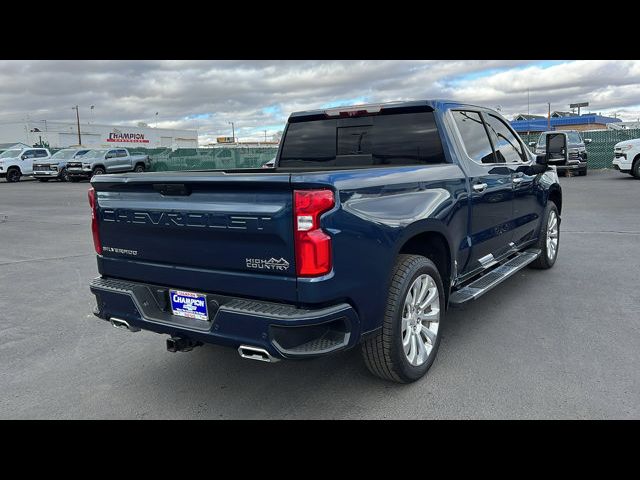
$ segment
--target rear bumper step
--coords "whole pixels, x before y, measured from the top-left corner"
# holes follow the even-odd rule
[[[535,260],[542,252],[538,249],[530,249],[525,251],[521,252],[498,267],[488,272],[464,287],[452,293],[449,300],[450,306],[455,307],[460,306],[470,301],[474,300],[495,287],[522,269]]]
[[[198,342],[226,345],[234,348],[245,347],[263,350],[275,359],[316,357],[354,346],[359,336],[359,319],[354,309],[347,302],[317,309],[300,308],[290,305],[206,293],[207,309],[209,313],[209,321],[187,318],[173,315],[170,307],[168,287],[101,277],[93,280],[90,285],[91,292],[96,296],[97,305],[93,312],[97,317],[107,320],[131,331],[138,329],[148,330]]]

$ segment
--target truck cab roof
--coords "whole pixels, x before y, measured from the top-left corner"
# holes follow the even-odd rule
[[[434,99],[430,100],[394,101],[391,102],[349,105],[304,111],[293,112],[289,118],[289,122],[296,122],[330,117],[349,116],[354,116],[358,114],[373,114],[378,113],[383,110],[423,110],[427,111],[444,110],[463,107],[480,108],[488,108],[483,106],[462,103],[454,100],[440,99]]]

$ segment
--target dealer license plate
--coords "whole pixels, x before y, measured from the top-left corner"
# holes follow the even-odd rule
[[[174,315],[208,321],[208,317],[206,296],[202,294],[177,290],[170,290],[170,298],[172,311]]]

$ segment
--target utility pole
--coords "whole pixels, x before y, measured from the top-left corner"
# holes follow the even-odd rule
[[[527,90],[527,114],[529,117],[530,113],[530,92],[528,88]]]
[[[233,143],[235,143],[235,131],[234,122],[228,121],[229,125],[230,123],[232,127],[232,135]]]
[[[92,105],[90,106],[91,114],[91,122],[93,125],[94,121],[94,107],[96,106]]]
[[[548,103],[548,130],[551,130],[550,119],[550,103]]]
[[[267,141],[267,130],[264,130],[265,144]]]
[[[77,121],[77,125],[78,141],[79,145],[82,145],[80,128],[79,113],[79,108],[77,104],[75,107],[73,107],[71,108],[76,110]]]

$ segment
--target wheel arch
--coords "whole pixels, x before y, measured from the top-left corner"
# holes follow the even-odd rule
[[[553,201],[558,209],[558,212],[561,216],[562,210],[562,192],[559,186],[555,185],[550,188],[547,200],[549,201]]]
[[[397,255],[404,254],[409,254],[420,255],[430,259],[437,267],[443,282],[443,286],[445,291],[445,298],[448,298],[452,279],[452,256],[450,244],[447,238],[443,232],[431,229],[413,233],[402,241],[398,248]]]
[[[106,173],[106,169],[104,165],[102,164],[97,164],[93,166],[92,171],[94,171],[98,168],[102,168]]]

